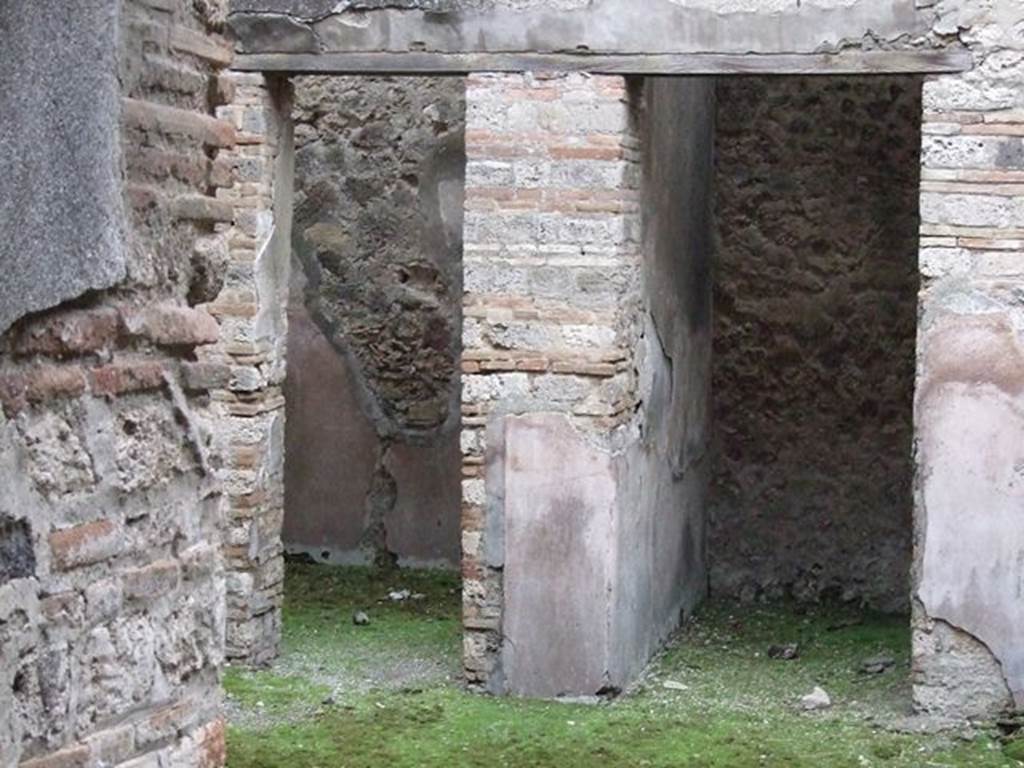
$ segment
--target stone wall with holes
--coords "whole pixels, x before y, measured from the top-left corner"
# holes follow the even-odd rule
[[[921,79],[912,77],[726,78],[718,82],[716,261],[714,372],[714,447],[709,550],[712,593],[749,600],[838,598],[897,613],[908,610],[912,530],[913,440],[912,409],[918,278],[917,260]]]
[[[954,36],[969,46],[975,58],[975,68],[962,74],[930,78],[924,83],[921,194],[920,266],[922,281],[915,410],[917,459],[915,560],[913,568],[915,701],[921,709],[951,715],[987,714],[1011,705],[1024,706],[1024,603],[1020,598],[1024,574],[1024,280],[1024,7],[1013,0],[998,0],[985,4],[942,2],[935,5],[935,35]]]
[[[296,180],[293,281],[289,310],[289,375],[285,392],[287,403],[285,548],[327,562],[456,566],[459,558],[459,386],[457,366],[460,346],[464,151],[464,81],[460,78],[390,78],[312,77],[295,79]]]
[[[213,113],[228,98],[220,73],[232,58],[229,44],[215,32],[221,20],[214,4],[158,0],[62,4],[61,24],[79,13],[94,14],[119,44],[82,57],[75,41],[55,49],[62,67],[41,71],[35,87],[50,91],[48,78],[80,67],[116,84],[110,114],[120,117],[102,143],[115,146],[119,161],[113,179],[118,198],[110,210],[120,236],[95,240],[88,258],[122,265],[111,286],[89,292],[58,295],[75,282],[47,287],[67,303],[18,318],[0,337],[0,642],[0,765],[24,767],[182,765],[211,767],[224,763],[224,732],[219,710],[219,669],[224,659],[224,568],[220,547],[222,504],[217,475],[221,459],[210,428],[215,406],[209,391],[216,369],[198,360],[199,350],[218,341],[218,322],[201,306],[216,295],[225,276],[228,228],[234,212],[217,194],[233,184],[233,169],[226,156],[236,144],[236,128]],[[39,108],[57,133],[80,124],[74,101],[51,100]],[[74,177],[51,193],[55,206],[76,193]],[[56,281],[77,270],[76,254],[69,250]],[[15,48],[31,40],[32,27],[14,25]],[[30,48],[34,67],[46,60],[49,41]],[[7,241],[15,224],[10,218],[0,221],[0,237]],[[30,198],[17,179],[7,178],[22,202]],[[56,184],[56,179],[28,177],[29,185]]]

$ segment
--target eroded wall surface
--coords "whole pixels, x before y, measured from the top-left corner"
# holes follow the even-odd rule
[[[712,593],[745,599],[843,599],[894,612],[908,611],[913,499],[912,415],[918,278],[917,259],[921,81],[915,77],[833,78],[736,78],[719,80],[716,173],[717,216],[714,366],[714,464],[710,550]]]
[[[296,80],[296,219],[289,347],[291,374],[285,391],[288,404],[285,539],[287,549],[331,561],[454,565],[459,560],[459,385],[457,369],[460,348],[465,99],[462,79],[313,77]]]
[[[124,221],[95,221],[78,231],[94,250],[82,264],[69,249],[59,272],[35,275],[49,292],[46,305],[74,295],[76,302],[19,318],[0,340],[0,765],[25,767],[152,765],[220,766],[225,758],[218,672],[224,658],[225,610],[219,451],[212,433],[211,369],[195,361],[197,350],[218,340],[218,323],[200,305],[214,297],[224,279],[227,246],[224,235],[234,213],[215,196],[234,181],[222,153],[236,142],[235,128],[211,114],[226,98],[218,74],[231,58],[230,46],[211,30],[218,22],[191,2],[60,3],[36,31],[57,29],[54,37],[27,47],[37,10],[6,3],[0,16],[21,9],[30,27],[4,25],[4,71],[30,80],[39,103],[27,107],[30,118],[42,112],[50,124],[35,136],[42,153],[61,149],[70,164],[50,179],[18,174],[4,178],[29,221],[35,221],[27,185],[51,185],[45,193],[55,217],[89,193],[98,173],[108,185],[111,144],[117,148],[116,205],[107,198],[107,186],[78,213],[124,210]],[[86,120],[79,97],[93,97],[113,121],[102,135],[75,132]],[[105,88],[57,100],[69,82],[84,85],[92,78],[118,84],[114,96]],[[0,241],[18,244],[25,219],[0,217]],[[91,235],[105,225],[122,227],[123,240]],[[80,179],[82,152],[97,151]],[[94,265],[104,265],[104,281],[94,283]],[[71,131],[62,145],[53,138],[62,127]],[[64,278],[83,266],[84,282]],[[54,70],[50,51],[64,58]],[[23,171],[40,167],[29,157]],[[5,128],[20,119],[7,114]],[[87,38],[68,41],[75,30]]]

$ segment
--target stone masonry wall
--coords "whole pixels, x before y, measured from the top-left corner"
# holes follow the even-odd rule
[[[1014,0],[996,0],[984,3],[939,2],[935,9],[935,35],[954,37],[969,46],[975,58],[975,68],[962,74],[931,78],[924,84],[920,264],[922,284],[915,411],[917,462],[914,586],[914,692],[919,709],[957,715],[989,714],[1009,706],[1024,707],[1024,603],[1020,598],[1024,572],[1024,497],[1021,474],[1024,463],[1024,314],[1021,299],[1024,282],[1024,6]]]
[[[217,203],[231,213],[231,226],[222,233],[228,262],[224,284],[207,308],[220,322],[220,342],[201,353],[202,365],[214,375],[216,430],[225,458],[222,475],[226,504],[225,557],[228,570],[226,656],[253,664],[269,662],[278,652],[284,571],[281,535],[284,511],[284,382],[291,230],[293,161],[290,115],[291,89],[287,79],[269,79],[257,74],[232,73],[222,79],[227,103],[217,108],[217,117],[233,126],[236,141],[223,158],[238,180],[232,187],[218,190]]]
[[[473,75],[467,82],[466,179],[462,380],[463,435],[462,530],[464,594],[464,662],[470,685],[505,690],[501,663],[505,559],[502,487],[504,424],[517,414],[547,412],[557,421],[521,422],[523,434],[550,429],[581,451],[578,435],[589,435],[596,445],[614,442],[616,432],[630,422],[636,406],[637,377],[632,358],[639,332],[639,157],[623,78],[576,75]],[[559,548],[559,554],[537,557],[532,577],[522,573],[506,582],[528,590],[553,568],[584,576],[573,564],[589,557],[585,550]],[[578,655],[579,665],[604,664],[603,658]],[[532,558],[523,550],[515,567],[522,568]],[[568,467],[558,476],[576,484]],[[571,635],[573,622],[560,624]],[[558,680],[546,680],[545,687],[558,686]]]
[[[921,81],[914,77],[730,78],[719,80],[716,177],[718,242],[716,272],[714,366],[714,468],[709,549],[712,593],[747,599],[817,600],[829,596],[899,613],[908,610],[912,523],[912,403],[918,278],[917,251]]]
[[[293,287],[290,303],[285,543],[288,550],[335,562],[453,566],[459,561],[459,357],[461,312],[465,86],[462,78],[382,78],[310,77],[295,80],[296,180]]]
[[[714,85],[711,79],[641,80],[583,75],[557,76],[476,76],[468,89],[465,347],[463,354],[464,467],[463,502],[465,661],[470,683],[494,692],[543,697],[601,695],[625,689],[677,625],[706,594],[705,526],[711,335],[711,234]]]
[[[224,654],[224,571],[220,547],[222,509],[217,474],[220,457],[209,428],[212,412],[210,368],[196,361],[197,349],[218,340],[218,324],[200,305],[215,295],[224,276],[224,229],[234,212],[214,195],[234,182],[232,170],[222,156],[237,141],[234,127],[212,115],[225,98],[219,73],[231,59],[230,45],[210,29],[220,22],[210,5],[172,0],[127,0],[109,5],[120,43],[113,58],[121,88],[119,138],[126,252],[108,254],[115,261],[124,258],[125,276],[111,289],[90,293],[43,313],[22,317],[0,339],[0,670],[0,765],[32,768],[111,766],[221,766],[225,757],[218,677]],[[61,122],[63,102],[52,101],[50,119]],[[58,184],[58,179],[30,178],[31,184]],[[0,222],[0,238],[14,225],[10,219]],[[104,66],[95,58],[68,66]]]

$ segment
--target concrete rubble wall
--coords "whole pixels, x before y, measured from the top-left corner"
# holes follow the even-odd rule
[[[719,80],[716,143],[716,271],[714,377],[714,448],[709,555],[712,593],[749,600],[837,598],[896,613],[908,611],[912,535],[913,435],[912,412],[918,281],[917,265],[921,79],[889,76],[866,78],[732,78]]]
[[[708,361],[710,296],[708,258],[712,103],[708,84],[651,85],[647,104],[641,86],[616,77],[479,75],[468,86],[463,398],[463,516],[465,660],[469,681],[493,691],[535,696],[590,695],[624,687],[686,610],[704,594],[701,459],[705,453],[707,379],[696,368]],[[645,167],[640,147],[645,139],[666,152],[686,126],[695,129],[673,153],[680,166],[661,169],[650,154]],[[640,200],[658,204],[645,238]],[[644,168],[655,177],[649,198],[641,194]],[[696,301],[686,317],[675,318],[678,301]],[[693,202],[689,217],[674,217],[673,206]],[[673,370],[670,358],[694,364]]]
[[[363,0],[341,4],[328,0],[231,0],[231,21],[243,52],[278,52],[320,54],[342,51],[348,53],[528,53],[629,54],[706,53],[764,54],[833,52],[846,48],[882,48],[919,43],[927,27],[928,12],[918,10],[912,0],[816,0],[801,3],[736,0],[724,3],[707,0],[647,0],[640,5],[632,0],[462,0],[390,2]]]
[[[1020,597],[1024,571],[1024,507],[1020,479],[1024,458],[1024,321],[1020,301],[1024,268],[1024,7],[1011,0],[982,4],[943,2],[937,6],[936,34],[956,34],[975,54],[975,69],[960,75],[938,77],[925,82],[921,198],[921,319],[919,328],[915,414],[917,465],[914,588],[914,700],[921,709],[949,714],[985,714],[1009,705],[1024,706],[1024,605]]]
[[[296,185],[292,294],[289,305],[289,375],[285,391],[287,403],[285,548],[329,562],[456,566],[459,559],[459,357],[461,312],[465,86],[461,79],[312,77],[295,79]]]
[[[30,80],[38,102],[21,115],[47,123],[32,138],[61,148],[61,171],[52,177],[31,175],[43,167],[25,154],[22,172],[4,176],[20,206],[18,217],[0,216],[0,243],[19,243],[19,229],[36,215],[30,200],[47,200],[47,216],[70,215],[53,226],[73,225],[78,214],[101,217],[77,230],[87,248],[79,253],[56,230],[52,241],[39,247],[60,249],[61,269],[33,275],[47,299],[20,305],[15,315],[74,297],[74,301],[18,318],[0,338],[0,689],[0,765],[32,767],[149,765],[220,766],[225,756],[218,673],[224,658],[225,599],[218,447],[212,433],[211,369],[195,359],[199,349],[218,340],[218,324],[201,306],[218,292],[226,267],[225,231],[234,214],[215,194],[234,182],[225,154],[236,144],[236,128],[211,114],[227,98],[219,74],[232,58],[229,44],[213,31],[222,19],[190,2],[126,0],[119,2],[61,3],[39,21],[37,3],[3,4],[4,72]],[[44,96],[63,93],[70,82],[84,90],[68,100]],[[34,30],[55,35],[28,47]],[[8,113],[2,131],[19,120]],[[49,51],[63,58],[52,68]],[[30,234],[45,241],[46,227]]]

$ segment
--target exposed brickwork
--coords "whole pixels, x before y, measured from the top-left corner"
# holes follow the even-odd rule
[[[121,545],[120,531],[114,523],[108,520],[99,520],[63,529],[57,529],[49,535],[49,542],[53,563],[59,570],[67,570],[77,567],[99,563],[112,557],[119,552]]]
[[[234,187],[218,189],[218,202],[232,209],[234,225],[224,231],[229,258],[226,280],[217,298],[205,308],[220,321],[220,341],[202,353],[199,365],[189,369],[189,387],[206,382],[219,386],[214,394],[218,416],[216,423],[224,458],[222,478],[227,499],[227,527],[223,544],[226,558],[228,607],[227,656],[256,664],[267,662],[276,655],[279,641],[283,572],[281,533],[283,513],[284,358],[291,205],[290,192],[291,164],[290,87],[286,80],[267,80],[260,75],[223,74],[219,86],[231,102],[217,110],[217,117],[231,125],[238,141],[235,147],[220,154],[219,160],[231,168],[239,181]]]
[[[226,212],[216,208],[215,189],[232,184],[231,174],[215,174],[219,153],[235,143],[235,126],[212,115],[219,71],[232,57],[228,42],[210,30],[187,0],[125,0],[121,5],[121,46],[123,195],[128,214],[128,275],[122,284],[46,313],[21,319],[0,340],[0,552],[15,559],[0,583],[0,765],[52,768],[134,765],[221,765],[223,758],[219,684],[224,642],[224,580],[220,554],[221,501],[211,469],[217,459],[206,428],[211,401],[206,386],[183,387],[183,364],[220,335],[216,321],[188,299],[201,283],[223,280],[222,269],[194,245],[214,237]]]
[[[500,642],[502,592],[500,556],[488,555],[486,482],[483,471],[488,420],[503,414],[550,411],[568,414],[580,429],[605,439],[632,417],[636,403],[635,347],[639,280],[639,148],[625,80],[620,77],[507,75],[475,75],[467,83],[467,151],[464,261],[463,402],[463,491],[464,663],[470,684],[486,685],[495,665]]]

